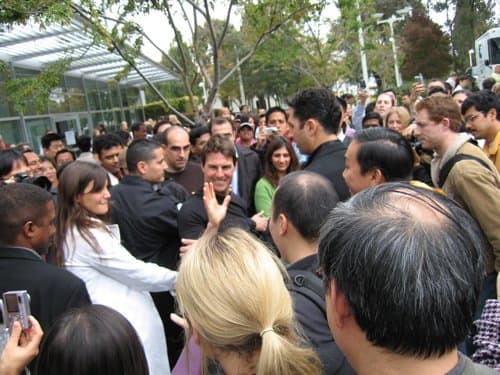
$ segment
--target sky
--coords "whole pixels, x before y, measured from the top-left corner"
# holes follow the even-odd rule
[[[139,15],[134,18],[134,21],[140,24],[144,30],[158,46],[167,51],[174,37],[173,31],[168,22],[166,16],[159,12],[154,11],[147,15]],[[158,63],[161,59],[161,53],[148,42],[144,41],[143,53]],[[323,21],[327,18],[334,19],[340,16],[339,9],[332,3],[326,7],[323,13]],[[215,10],[213,14],[215,18],[225,18],[225,6],[221,0],[216,0]],[[445,11],[439,14],[431,10],[430,17],[434,22],[440,24],[443,28],[446,18]],[[231,16],[231,23],[238,27],[241,22],[241,16],[235,11]],[[185,37],[190,34],[185,22],[178,22],[178,26]],[[327,34],[329,27],[326,21],[320,27],[322,33]],[[496,4],[496,14],[500,14],[500,0]],[[176,15],[175,19],[180,19],[180,15]]]

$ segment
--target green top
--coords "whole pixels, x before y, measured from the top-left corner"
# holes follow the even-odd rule
[[[266,177],[263,177],[258,180],[255,189],[254,201],[257,212],[264,211],[264,216],[268,218],[270,217],[271,209],[272,199],[276,190],[276,189],[269,181]]]

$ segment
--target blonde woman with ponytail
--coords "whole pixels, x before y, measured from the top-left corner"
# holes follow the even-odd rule
[[[319,358],[312,350],[303,346],[296,333],[292,301],[284,282],[285,271],[278,260],[261,242],[241,229],[230,229],[221,234],[215,229],[206,231],[184,258],[180,267],[177,285],[177,294],[180,310],[188,322],[188,333],[200,347],[205,364],[209,360],[216,361],[227,375],[298,375],[302,374],[313,375],[321,373]],[[207,373],[206,364],[202,372]]]

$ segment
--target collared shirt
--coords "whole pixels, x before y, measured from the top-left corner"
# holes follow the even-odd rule
[[[500,144],[500,132],[497,132],[497,133],[492,143],[485,143],[483,150],[492,162],[494,163],[497,170],[500,174],[500,154],[499,150]]]

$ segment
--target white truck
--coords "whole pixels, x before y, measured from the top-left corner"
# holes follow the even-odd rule
[[[500,27],[497,27],[490,29],[475,40],[475,50],[470,52],[475,54],[476,65],[472,67],[472,74],[479,84],[486,78],[491,77],[493,70],[496,65],[500,65]],[[472,57],[471,62],[472,64]]]

